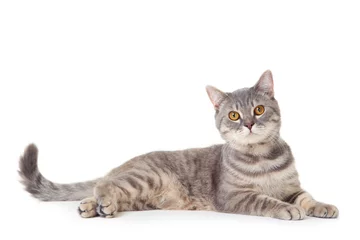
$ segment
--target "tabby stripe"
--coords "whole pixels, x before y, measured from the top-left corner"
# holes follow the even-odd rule
[[[252,165],[258,163],[260,160],[259,156],[251,154],[246,153],[242,153],[235,149],[231,148],[230,149],[228,154],[226,154],[228,158],[234,159],[234,161],[239,161],[243,162],[247,164],[251,164]]]
[[[144,182],[148,184],[149,188],[151,188],[151,190],[154,186],[154,181],[151,177],[147,176],[145,177],[141,175],[134,172],[130,172],[129,174],[137,178],[142,180]]]
[[[249,191],[233,191],[226,195],[227,198],[230,199],[231,199],[239,195],[242,195],[248,193],[252,193],[255,191],[251,190],[247,190]]]
[[[261,211],[265,211],[265,210],[268,205],[268,197],[265,197],[264,201],[263,202],[261,207]]]
[[[260,204],[261,205],[263,203],[264,199],[262,198],[258,199],[257,198],[255,205],[253,209],[255,212],[256,213],[258,214],[258,209]]]
[[[229,181],[226,179],[225,178],[225,183],[226,183],[237,188],[242,189],[248,188],[252,188],[255,186],[252,184],[239,184],[233,183]]]
[[[311,201],[312,199],[307,196],[305,196],[299,203],[300,206],[302,206],[303,201],[306,200]]]
[[[281,147],[282,148],[278,147],[276,147],[272,149],[271,150],[265,157],[265,158],[270,160],[274,160],[281,156],[285,153],[285,149]]]
[[[265,214],[266,213],[265,210],[266,210],[273,209],[271,210],[275,209],[275,208],[278,203],[277,201],[271,198],[265,197],[265,199],[262,204],[261,208],[261,212]]]
[[[132,207],[131,205],[132,210],[138,211],[139,209],[140,211],[140,208],[137,204],[137,202],[133,202]]]
[[[253,177],[267,175],[265,174],[271,173],[278,172],[283,170],[287,168],[293,161],[293,159],[291,158],[281,165],[268,170],[264,172],[250,172],[240,168],[237,165],[230,161],[229,160],[225,161],[225,163],[235,170],[247,176],[251,176]]]
[[[145,209],[146,201],[145,199],[139,199],[138,202],[139,205],[138,206],[142,205],[140,206],[142,207],[138,207],[142,210],[144,210]]]
[[[145,179],[142,180],[148,184],[150,189],[153,189],[155,184],[153,179],[152,176],[148,176],[150,175],[148,174],[152,172],[149,172],[149,169],[145,169],[143,168],[137,167],[137,170],[141,171],[142,173],[143,171],[143,175]],[[161,175],[157,174],[159,177],[160,179],[160,176]],[[149,167],[151,168],[150,165]],[[154,171],[153,168],[152,170]],[[155,171],[154,173],[156,174]]]
[[[274,112],[276,115],[280,116],[280,115],[277,109],[273,107],[269,106],[267,106],[267,108],[271,108]]]
[[[220,127],[225,117],[224,115],[220,120],[219,123],[218,127]]]
[[[128,174],[145,182],[146,182],[144,177],[141,175],[137,173],[133,172],[129,172]]]
[[[193,176],[193,165],[192,158],[189,156],[188,151],[186,151],[183,153],[183,157],[186,161],[186,166],[188,167],[187,171],[187,175],[189,176]]]
[[[150,203],[147,203],[146,206],[148,209],[158,209],[156,206]]]
[[[193,159],[192,163],[194,167],[193,177],[197,177],[198,175],[199,170],[201,169],[200,162],[199,160],[198,162],[198,158],[194,158],[196,159]]]
[[[155,166],[149,165],[148,164],[149,167],[152,171],[154,173],[158,176],[159,184],[159,188],[160,190],[163,186],[163,183],[161,175],[159,173],[156,168],[153,167]]]
[[[259,156],[247,153],[244,153],[240,152],[237,150],[232,149],[231,151],[230,149],[230,154],[227,154],[229,158],[232,158],[236,160],[234,161],[240,161],[249,164],[255,164],[261,160]],[[285,146],[283,147],[275,147],[270,150],[270,152],[263,156],[265,159],[272,160],[276,159],[283,155],[285,152],[286,154],[287,147]],[[243,157],[245,156],[246,158]]]
[[[300,192],[296,192],[286,198],[284,201],[287,202],[291,204],[295,203],[296,199],[302,194],[306,192],[304,191],[298,191]]]
[[[232,176],[236,178],[238,178],[239,177],[237,173],[235,173],[234,169],[233,169],[228,166],[224,164],[224,166],[223,166],[226,171]]]
[[[181,163],[183,162],[179,162],[176,167],[177,171],[177,173],[181,176],[185,175],[186,173],[186,171],[183,164]]]
[[[234,156],[233,158],[231,157],[230,156],[231,160],[235,161],[239,161],[249,165],[253,165],[257,164],[260,160],[261,159],[257,156],[253,156],[253,158],[252,159],[248,159],[238,156]]]
[[[258,196],[257,192],[256,194],[255,192],[248,200],[245,206],[245,211],[246,213],[250,213],[251,207],[252,206],[253,206],[254,201],[256,201]]]
[[[127,198],[130,198],[131,197],[131,193],[125,188],[121,186],[116,182],[113,182],[113,184],[125,194]]]
[[[238,202],[234,207],[234,209],[236,212],[240,212],[239,211],[243,203],[247,201],[252,195],[251,193],[248,193],[245,197]]]
[[[143,186],[136,181],[133,177],[129,176],[128,175],[125,179],[133,188],[138,190],[139,191],[139,195],[141,195],[143,191]]]
[[[240,153],[238,150],[237,152],[246,157],[250,159],[252,163],[253,161],[258,162],[260,161],[260,157],[256,155],[247,153]]]
[[[154,179],[153,179],[149,176],[147,176],[147,179],[146,179],[150,189],[153,189],[154,187]]]
[[[231,168],[235,170],[236,170],[236,171],[248,176],[258,176],[259,174],[255,172],[255,173],[248,172],[240,168],[231,161],[230,162],[228,158],[225,162],[227,166],[228,165]]]
[[[291,182],[289,181],[295,178],[298,179],[298,174],[296,171],[294,172],[290,175],[288,175],[284,180],[284,181],[288,181]]]
[[[163,165],[156,160],[158,159],[152,159],[152,163],[154,164],[156,168],[162,171],[170,176],[172,173],[172,172]]]
[[[246,97],[248,98],[246,100],[247,106],[251,104],[252,100],[251,102],[250,96],[252,95],[247,95]]]

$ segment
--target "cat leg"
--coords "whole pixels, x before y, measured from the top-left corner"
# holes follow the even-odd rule
[[[323,218],[334,218],[338,217],[339,212],[337,208],[333,205],[327,204],[320,202],[316,201],[310,194],[303,190],[301,190],[294,193],[285,200],[291,204],[294,204],[300,206],[306,211],[306,215],[309,216]]]
[[[179,209],[183,210],[188,209],[202,209],[207,207],[191,198],[188,191],[175,176],[167,169],[144,164],[138,166],[134,166],[128,167],[124,172],[125,167],[113,171],[106,177],[98,182],[94,189],[94,195],[97,201],[97,212],[100,216],[107,217],[113,217],[116,212],[120,211],[124,211],[162,209]]]
[[[89,218],[93,217],[98,216],[96,209],[97,207],[97,202],[95,198],[96,197],[88,197],[90,198],[86,198],[81,201],[79,206],[78,208],[78,212],[82,218]]]
[[[286,220],[300,220],[304,219],[305,215],[305,211],[301,207],[287,203],[263,194],[256,192],[252,190],[237,190],[224,195],[218,204],[217,204],[219,209],[225,212],[236,213],[250,215],[263,216],[276,218]]]
[[[98,182],[94,189],[94,195],[97,201],[97,213],[103,217],[113,217],[115,213],[119,211],[138,210],[147,210],[159,208],[160,202],[164,202],[163,196],[165,191],[163,186],[168,185],[169,179],[164,176],[160,177],[161,176],[154,177],[152,171],[145,172],[138,169],[134,169],[114,175],[111,175]]]

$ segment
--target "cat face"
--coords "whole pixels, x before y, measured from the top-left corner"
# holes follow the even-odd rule
[[[206,89],[210,99],[213,104],[216,111],[215,118],[217,127],[223,139],[231,144],[242,145],[261,143],[264,143],[270,141],[278,136],[281,124],[280,110],[277,102],[274,97],[272,73],[269,70],[264,72],[257,83],[253,87],[240,89],[230,93],[225,93],[213,87],[209,86]]]

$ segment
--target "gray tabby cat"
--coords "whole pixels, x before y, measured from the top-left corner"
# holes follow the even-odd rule
[[[211,86],[205,88],[215,109],[216,126],[226,143],[205,148],[190,149],[179,151],[168,151],[152,152],[136,157],[113,170],[104,177],[92,181],[70,184],[59,184],[51,182],[42,176],[37,167],[37,147],[29,144],[20,160],[20,174],[27,191],[37,198],[44,201],[64,201],[81,200],[78,212],[84,218],[99,216],[112,218],[116,212],[135,210],[166,209],[193,210],[204,210],[272,217],[287,220],[302,220],[306,215],[323,218],[337,218],[338,210],[335,206],[322,203],[313,199],[311,195],[301,188],[290,147],[285,142],[279,135],[281,122],[279,106],[274,96],[272,72],[266,70],[254,87],[241,89],[230,93],[225,93]]]

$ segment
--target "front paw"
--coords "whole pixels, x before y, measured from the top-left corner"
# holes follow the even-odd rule
[[[305,218],[306,214],[305,215],[305,210],[299,206],[295,205],[285,205],[275,212],[274,216],[273,217],[284,220],[301,220]]]
[[[315,206],[309,208],[308,212],[307,210],[307,215],[309,216],[323,218],[337,218],[339,213],[338,209],[333,205],[317,202],[315,205]]]

